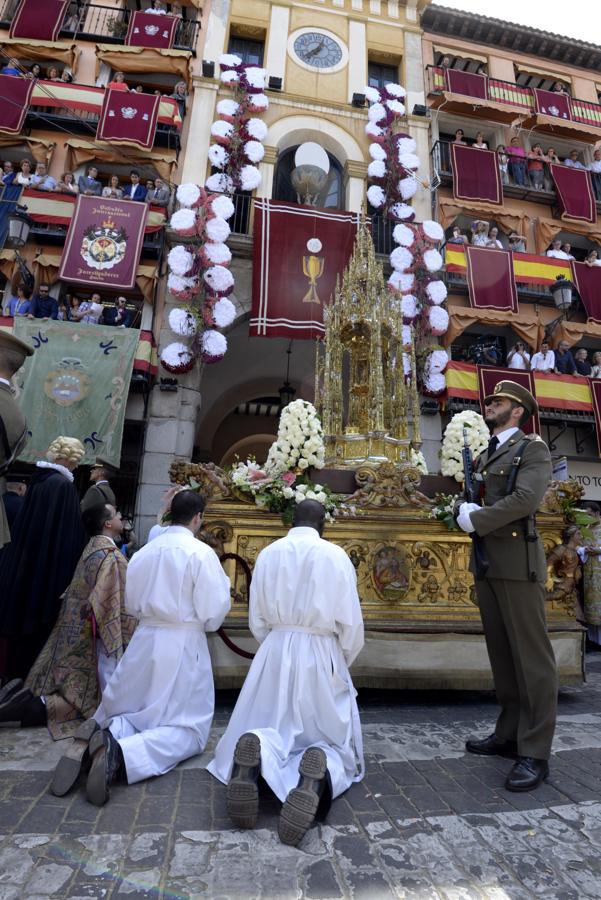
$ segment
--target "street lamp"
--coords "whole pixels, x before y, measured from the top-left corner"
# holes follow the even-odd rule
[[[292,342],[291,340],[287,350],[287,365],[286,378],[284,384],[280,387],[278,392],[280,396],[280,411],[286,406],[293,401],[297,390],[290,384],[289,379],[290,360],[292,349]]]
[[[550,290],[556,307],[560,310],[566,311],[572,305],[573,283],[561,276],[551,285]]]
[[[23,206],[17,205],[7,218],[8,220],[8,231],[6,242],[14,248],[15,257],[24,284],[27,289],[33,291],[35,280],[33,275],[19,251],[27,242],[34,221],[27,213],[27,207]]]

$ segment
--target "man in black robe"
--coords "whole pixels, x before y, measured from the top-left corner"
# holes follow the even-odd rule
[[[8,639],[5,677],[12,679],[24,679],[52,630],[60,608],[61,596],[70,583],[86,541],[77,495],[72,473],[84,456],[84,448],[78,439],[59,437],[49,447],[46,460],[38,462],[22,507],[11,530],[11,541],[0,556],[0,635]]]

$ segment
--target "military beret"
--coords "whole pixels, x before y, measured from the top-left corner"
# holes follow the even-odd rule
[[[524,407],[529,417],[538,413],[538,405],[536,400],[532,394],[523,386],[513,381],[508,380],[504,380],[497,383],[492,394],[485,397],[483,401],[485,405],[491,403],[494,399],[507,398],[512,400]]]

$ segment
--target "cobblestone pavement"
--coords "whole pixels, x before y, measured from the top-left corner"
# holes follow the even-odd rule
[[[109,804],[101,811],[87,803],[81,790],[62,800],[48,795],[49,774],[62,748],[52,743],[44,729],[27,730],[0,729],[0,900],[40,900],[44,898],[165,898],[222,900],[260,898],[451,898],[562,898],[601,897],[601,653],[589,657],[589,682],[583,687],[563,690],[550,781],[532,794],[511,794],[503,789],[504,776],[512,764],[507,760],[466,756],[462,745],[467,734],[489,734],[496,707],[489,694],[394,692],[367,693],[360,698],[368,767],[365,780],[335,802],[326,824],[311,831],[297,850],[278,844],[276,802],[265,798],[257,830],[249,833],[233,830],[226,816],[224,789],[204,770],[211,751],[159,779],[132,786],[115,786]],[[211,746],[222,732],[235,697],[230,693],[219,696]]]

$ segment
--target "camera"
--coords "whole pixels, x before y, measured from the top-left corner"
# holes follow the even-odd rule
[[[485,340],[476,342],[468,347],[467,355],[469,359],[476,364],[499,364],[502,358],[502,353],[497,338],[490,340]]]

